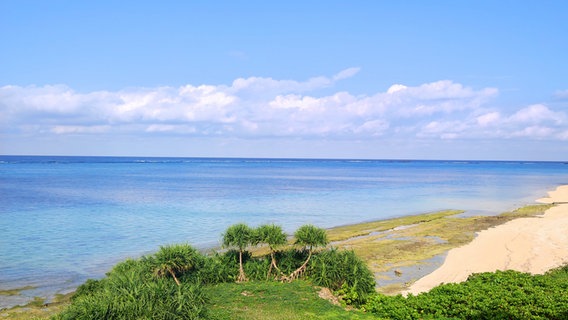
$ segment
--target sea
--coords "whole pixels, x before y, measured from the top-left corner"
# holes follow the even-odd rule
[[[289,235],[302,224],[312,224],[324,228],[448,209],[464,210],[466,214],[492,215],[530,204],[558,186],[568,184],[568,162],[372,160],[202,158],[20,156],[19,156],[0,156],[0,309],[24,303],[37,296],[50,300],[56,295],[70,292],[89,278],[99,279],[118,262],[127,258],[135,258],[155,252],[162,244],[187,243],[203,250],[219,247],[222,233],[230,225],[241,222],[254,226],[267,223],[280,224]],[[17,295],[1,294],[2,290],[21,289]]]

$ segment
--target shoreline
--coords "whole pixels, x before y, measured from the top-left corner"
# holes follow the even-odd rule
[[[417,294],[428,291],[434,287],[443,283],[456,283],[464,281],[473,273],[492,272],[499,270],[513,270],[535,274],[541,274],[551,269],[562,266],[568,263],[568,218],[568,185],[558,187],[553,191],[548,191],[548,197],[535,200],[541,203],[555,205],[539,216],[515,219],[500,225],[479,232],[474,240],[467,244],[449,251],[443,264],[433,272],[415,282],[406,293]]]
[[[334,227],[327,230],[328,235],[334,246],[345,249],[353,249],[368,265],[375,275],[379,292],[387,294],[396,294],[408,291],[411,285],[432,274],[442,265],[448,254],[457,248],[471,242],[480,231],[501,225],[505,222],[519,220],[523,217],[541,214],[550,207],[542,205],[528,205],[519,209],[535,207],[527,212],[507,212],[494,216],[463,216],[463,210],[451,210],[404,216],[383,220],[371,221]],[[26,308],[25,304],[13,308]],[[560,202],[553,199],[547,203]],[[568,186],[558,188],[564,188],[568,194]],[[25,288],[14,288],[18,291]],[[554,195],[556,191],[548,192]],[[539,199],[546,203],[546,199]],[[567,208],[568,204],[561,204]]]
[[[358,256],[363,259],[374,274],[377,281],[377,290],[381,293],[392,295],[406,292],[415,281],[433,272],[442,265],[449,251],[467,244],[474,240],[477,234],[482,231],[519,218],[541,215],[553,205],[547,204],[540,204],[532,203],[521,207],[509,212],[503,212],[497,215],[464,215],[462,210],[450,210],[396,218],[333,228],[328,230],[328,235],[333,246],[343,249],[354,250]]]

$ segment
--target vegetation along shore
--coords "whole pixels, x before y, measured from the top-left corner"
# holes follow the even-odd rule
[[[464,216],[461,211],[451,210],[346,226],[325,230],[309,225],[299,228],[290,240],[279,226],[269,225],[252,228],[244,224],[232,225],[222,236],[226,250],[204,254],[185,244],[163,246],[154,254],[134,260],[130,259],[116,265],[103,280],[88,280],[74,294],[60,297],[47,305],[39,298],[28,305],[0,311],[0,319],[52,318],[57,319],[121,319],[144,318],[187,319],[378,319],[426,319],[430,318],[479,319],[511,318],[524,319],[568,319],[568,298],[565,293],[568,288],[568,267],[564,265],[568,256],[551,259],[556,263],[542,270],[496,271],[511,268],[497,267],[492,270],[473,270],[474,275],[455,279],[460,284],[449,284],[450,280],[434,281],[427,290],[412,291],[413,286],[421,282],[423,277],[439,267],[449,250],[447,262],[457,252],[484,239],[487,234],[519,228],[518,222],[537,230],[540,224],[553,218],[556,229],[566,227],[568,187],[562,187],[540,201],[546,204],[531,205],[495,216]],[[544,246],[566,246],[566,238],[559,237],[538,243],[541,255],[549,252]],[[500,259],[499,255],[486,251],[481,260],[494,261]],[[17,294],[19,290],[14,290],[0,295]],[[528,260],[533,259],[529,247]],[[409,291],[415,294],[400,295]]]

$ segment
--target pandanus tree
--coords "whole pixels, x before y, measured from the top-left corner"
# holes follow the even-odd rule
[[[243,266],[243,253],[249,245],[255,241],[255,234],[254,230],[247,225],[243,223],[239,223],[231,226],[227,229],[223,235],[223,247],[236,247],[239,252],[239,274],[236,281],[241,282],[247,281]]]
[[[175,245],[161,246],[159,251],[155,253],[150,262],[154,265],[153,270],[155,276],[162,277],[169,275],[172,277],[178,286],[181,285],[177,275],[195,268],[199,258],[199,254],[196,249],[186,244],[177,244]]]
[[[278,274],[282,274],[281,270],[278,267],[276,262],[275,253],[278,247],[283,245],[287,243],[287,237],[280,226],[272,224],[268,224],[259,226],[256,230],[259,242],[267,244],[270,250],[271,262],[269,269],[267,273],[267,279],[272,273],[274,268]]]
[[[305,261],[300,267],[290,274],[287,280],[291,281],[296,279],[305,271],[309,261],[313,253],[314,248],[322,246],[326,246],[328,243],[327,235],[325,230],[308,224],[302,226],[295,232],[294,236],[296,240],[295,244],[303,247],[308,250],[308,256]]]

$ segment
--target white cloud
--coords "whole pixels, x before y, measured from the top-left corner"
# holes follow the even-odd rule
[[[555,131],[551,128],[538,126],[531,126],[512,133],[513,138],[514,137],[520,137],[539,138],[543,138],[551,136],[554,132]]]
[[[483,127],[484,127],[499,123],[499,121],[501,118],[501,116],[499,112],[490,112],[477,117],[476,119],[478,124]]]
[[[58,134],[70,134],[81,133],[79,134],[88,133],[102,133],[110,131],[110,126],[106,125],[98,126],[76,126],[58,125],[51,128],[51,132]]]
[[[117,134],[124,132],[147,134],[261,138],[280,137],[328,137],[346,139],[386,139],[394,137],[402,139],[424,138],[435,139],[490,138],[509,139],[518,137],[540,139],[568,139],[566,131],[567,116],[565,112],[552,110],[549,106],[542,104],[530,105],[511,112],[488,107],[488,103],[499,93],[495,88],[476,89],[446,80],[412,86],[393,84],[387,91],[356,96],[346,91],[338,91],[323,95],[316,94],[320,88],[327,88],[326,93],[341,80],[356,75],[360,68],[347,68],[330,77],[319,76],[302,81],[254,77],[236,79],[229,85],[185,85],[180,87],[132,88],[116,91],[103,91],[80,93],[66,86],[0,86],[0,117],[4,132],[32,134],[54,133],[59,135],[72,134],[78,135]]]
[[[432,121],[423,127],[417,134],[417,136],[422,137],[436,137],[444,139],[454,139],[458,137],[461,133],[468,129],[467,123],[458,121]]]
[[[367,121],[360,126],[354,129],[354,133],[361,134],[369,134],[373,136],[379,136],[383,134],[389,127],[390,126],[388,122],[380,119],[375,120]]]
[[[345,79],[350,78],[357,74],[360,70],[361,69],[357,67],[353,67],[341,71],[333,76],[333,80],[336,81]]]
[[[510,117],[510,121],[514,122],[523,123],[539,123],[549,121],[555,123],[561,123],[566,119],[566,115],[560,112],[554,112],[544,105],[540,104],[535,104],[522,109],[517,112]]]
[[[408,87],[400,84],[395,84],[390,87],[389,88],[387,91],[388,94],[392,94],[398,91],[404,90]]]
[[[259,77],[239,78],[233,81],[232,85],[227,90],[233,93],[251,92],[257,94],[261,93],[262,94],[276,95],[290,93],[301,93],[332,86],[335,82],[352,77],[359,72],[360,68],[349,68],[339,72],[331,78],[322,76],[314,77],[302,82],[293,80],[276,80],[271,78]]]

